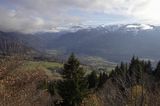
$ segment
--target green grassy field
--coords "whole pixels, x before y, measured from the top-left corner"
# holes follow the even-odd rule
[[[81,62],[88,65],[92,67],[92,70],[95,70],[99,72],[104,71],[109,74],[116,66],[118,64],[107,61],[100,57],[91,56],[87,56],[85,57],[80,57]]]
[[[51,79],[61,79],[61,75],[58,73],[54,72],[54,70],[64,67],[62,66],[64,65],[56,62],[52,62],[40,61],[25,61],[22,66],[21,66],[17,69],[21,70],[26,71],[24,70],[29,71],[33,71],[39,69],[45,71],[46,75]]]
[[[38,61],[25,61],[22,67],[23,68],[29,70],[35,69],[38,68],[48,69],[49,70],[53,70],[57,68],[62,68],[63,66],[64,65],[56,62],[52,62]]]
[[[39,61],[25,61],[22,66],[19,67],[19,69],[30,71],[33,71],[37,69],[41,69],[45,71],[47,76],[49,76],[51,78],[61,77],[60,74],[55,72],[56,69],[63,68],[63,64],[55,62]],[[89,66],[85,65],[82,66],[84,69],[86,73],[86,75],[91,73],[93,69],[94,70],[95,70],[99,72],[103,71],[101,70],[102,68],[104,72],[105,71],[109,74],[112,69],[114,69],[115,65],[113,64],[108,64],[104,62],[103,63],[101,59],[93,58],[90,57],[89,59],[87,58],[88,61],[86,62],[90,65]],[[90,63],[90,59],[93,60],[95,61],[92,63]],[[91,64],[91,68],[90,66]]]

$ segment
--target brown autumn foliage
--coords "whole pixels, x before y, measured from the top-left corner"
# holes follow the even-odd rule
[[[61,98],[56,95],[51,96],[46,87],[39,87],[39,85],[48,84],[46,83],[52,80],[49,78],[44,70],[40,68],[37,68],[33,70],[26,70],[22,68],[17,69],[17,67],[23,65],[23,59],[16,57],[10,57],[6,58],[0,59],[0,106],[54,106],[54,102],[57,100],[61,100]],[[125,78],[118,75],[115,77],[110,77],[104,84],[101,88],[95,89],[95,92],[92,92],[88,97],[84,99],[82,104],[80,105],[83,106],[160,106],[160,83],[159,81],[155,82],[153,78],[154,76],[145,72],[144,72],[141,79],[142,83],[133,83],[133,85],[129,85],[131,81],[127,80],[125,80]]]
[[[0,106],[51,106],[51,103],[53,105],[54,98],[52,97],[51,97],[46,88],[44,89],[38,88],[39,84],[42,82],[47,82],[50,80],[46,74],[45,71],[39,68],[38,68],[34,70],[22,70],[21,68],[18,70],[16,70],[16,68],[24,64],[22,63],[24,62],[17,58],[10,57],[10,58],[1,59],[0,66]]]
[[[10,56],[6,57],[1,57],[0,60],[0,79],[2,79],[8,74],[14,71],[15,71],[15,69],[19,66],[23,64],[23,62],[21,58],[16,56]]]

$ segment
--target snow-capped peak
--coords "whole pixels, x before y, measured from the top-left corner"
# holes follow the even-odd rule
[[[153,29],[153,27],[149,25],[145,24],[130,24],[126,26],[126,28],[133,29],[137,29],[146,30]]]

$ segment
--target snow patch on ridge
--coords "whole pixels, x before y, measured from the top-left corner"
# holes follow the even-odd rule
[[[139,29],[146,30],[153,29],[153,27],[149,25],[145,24],[129,24],[131,25],[127,25],[126,28],[133,29],[131,28],[135,29]]]

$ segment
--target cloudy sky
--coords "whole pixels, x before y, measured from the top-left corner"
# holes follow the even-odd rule
[[[138,23],[157,24],[155,25],[160,24],[160,0],[0,0],[0,30],[7,31],[18,31],[28,33],[36,32],[41,31],[55,31],[69,27],[74,26],[80,25],[83,26],[91,26],[104,25],[115,24]]]

